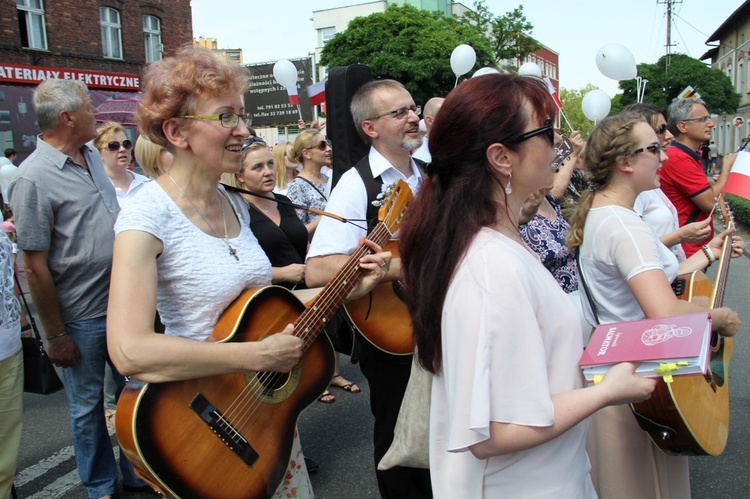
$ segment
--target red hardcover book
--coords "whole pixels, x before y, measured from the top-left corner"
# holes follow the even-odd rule
[[[676,375],[705,374],[708,365],[711,330],[711,318],[708,312],[671,317],[647,319],[598,325],[593,333],[579,363],[587,380],[593,380],[597,376],[605,374],[610,367],[621,362],[641,362],[636,371],[641,375],[651,377],[660,377],[666,374]]]

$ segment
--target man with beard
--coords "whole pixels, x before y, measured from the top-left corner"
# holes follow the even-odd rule
[[[350,107],[354,123],[362,139],[371,146],[367,157],[345,173],[331,193],[325,210],[352,220],[367,220],[371,229],[378,209],[371,204],[374,192],[380,192],[381,185],[389,185],[401,179],[408,183],[413,193],[417,192],[423,177],[422,168],[411,158],[411,152],[419,148],[422,142],[418,127],[420,110],[402,84],[393,80],[376,80],[363,85],[354,95]],[[369,384],[371,409],[374,416],[374,460],[376,466],[391,445],[395,425],[409,377],[412,358],[408,355],[393,355],[383,352],[364,340],[360,344],[360,367]],[[358,246],[360,238],[368,233],[364,228],[323,217],[315,233],[307,256],[306,281],[308,287],[323,286],[338,272]],[[431,497],[429,470],[401,467],[397,467],[376,472],[382,498],[416,498]],[[400,258],[392,258],[388,278],[394,280],[400,279]]]
[[[672,103],[668,110],[669,121],[668,128],[675,138],[667,152],[668,160],[663,163],[660,171],[661,189],[674,205],[678,212],[679,225],[683,226],[696,221],[705,220],[713,210],[716,197],[722,192],[737,154],[726,156],[717,181],[710,184],[701,165],[701,155],[699,150],[702,144],[711,139],[711,134],[714,124],[703,100],[694,98],[686,98]],[[688,258],[714,237],[713,223],[711,231],[705,240],[697,243],[682,243],[683,248]]]

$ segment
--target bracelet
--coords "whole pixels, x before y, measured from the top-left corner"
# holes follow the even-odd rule
[[[709,263],[709,265],[716,261],[717,260],[715,256],[711,250],[707,245],[705,245],[701,247],[701,248]]]
[[[47,336],[46,338],[48,342],[49,341],[57,339],[67,335],[67,332],[63,332],[63,333],[51,336]]]

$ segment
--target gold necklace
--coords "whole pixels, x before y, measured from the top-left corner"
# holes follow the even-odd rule
[[[222,239],[218,233],[204,216],[198,209],[197,207],[171,175],[171,173],[167,172],[169,178],[181,193],[188,201],[217,238]],[[224,229],[224,236],[223,240],[229,250],[229,254],[235,258],[239,262],[239,258],[237,254],[237,250],[230,245],[228,239],[228,231],[223,201],[220,196],[220,205]]]
[[[626,205],[600,191],[599,194],[615,203],[616,204],[629,210],[634,211],[633,208]]]

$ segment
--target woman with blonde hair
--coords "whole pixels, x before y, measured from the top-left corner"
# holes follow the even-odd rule
[[[168,171],[146,185],[123,209],[117,219],[107,327],[109,353],[121,372],[144,382],[166,382],[245,372],[291,372],[303,355],[303,342],[288,324],[280,334],[270,334],[260,342],[221,342],[203,341],[211,334],[224,310],[247,288],[271,285],[271,265],[250,229],[243,198],[227,191],[217,182],[223,173],[234,173],[240,169],[243,140],[248,137],[249,118],[245,110],[244,95],[250,81],[247,72],[239,65],[221,62],[208,50],[186,47],[176,55],[148,65],[143,80],[143,97],[136,115],[140,132],[158,145],[174,151],[174,160]],[[294,430],[291,451],[274,497],[312,497],[312,493],[297,434]],[[387,271],[391,255],[368,243],[375,253],[361,259],[362,276],[351,296],[360,296],[377,284]],[[154,319],[157,309],[167,334],[155,334]],[[208,471],[219,463],[201,463]],[[117,428],[124,424],[118,416]]]
[[[662,243],[650,225],[642,220],[633,207],[638,194],[660,187],[658,171],[667,157],[654,129],[641,115],[623,114],[603,119],[590,134],[584,154],[592,189],[584,194],[572,219],[567,241],[571,249],[579,252],[579,276],[581,283],[581,299],[587,320],[592,324],[637,320],[647,317],[667,317],[707,310],[702,306],[678,299],[670,285],[677,275],[703,269],[720,255],[726,232],[714,238],[703,249],[682,262]],[[600,497],[615,498],[648,497],[658,498],[690,496],[688,457],[665,455],[641,429],[628,406],[607,407],[593,416],[587,446],[592,466],[592,478]],[[711,310],[714,331],[726,336],[735,335],[741,321],[736,312],[723,307]],[[744,244],[739,238],[733,241],[733,257],[743,254]]]
[[[172,162],[174,156],[167,149],[151,142],[146,136],[140,135],[136,141],[135,146],[135,158],[137,163],[148,176],[153,179],[157,178],[168,169]]]
[[[287,194],[288,184],[292,182],[298,171],[302,166],[289,160],[293,145],[288,142],[282,142],[275,145],[273,151],[273,160],[276,167],[276,186],[274,190],[275,193],[285,195]]]
[[[93,142],[95,147],[99,150],[106,174],[115,187],[118,203],[122,206],[124,200],[129,198],[150,179],[129,169],[132,159],[133,143],[127,136],[122,125],[112,122],[108,122],[97,129],[97,136]]]
[[[295,140],[290,158],[292,162],[302,163],[302,169],[288,186],[287,195],[294,203],[323,210],[327,202],[326,190],[328,181],[328,177],[320,171],[324,167],[332,167],[332,150],[325,138],[318,130],[308,129],[302,131]],[[306,226],[311,239],[319,220],[319,216],[310,212],[298,210],[297,214]]]

